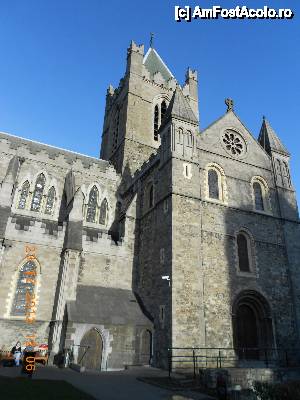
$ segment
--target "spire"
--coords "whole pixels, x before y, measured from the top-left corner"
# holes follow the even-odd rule
[[[145,56],[143,62],[144,65],[149,72],[151,77],[152,77],[158,72],[160,72],[164,80],[167,81],[171,78],[175,78],[171,72],[159,55],[155,49],[153,47],[153,41],[151,41],[151,46]]]
[[[264,115],[263,117],[263,121],[259,136],[258,141],[263,148],[264,148],[269,155],[272,151],[280,153],[289,156],[289,153],[282,143],[273,129],[265,117]]]
[[[198,120],[191,108],[190,104],[184,96],[180,87],[177,85],[172,98],[168,107],[164,120],[165,122],[172,116],[194,124],[198,124]]]
[[[153,45],[154,33],[151,32],[150,35],[150,48],[153,48]]]

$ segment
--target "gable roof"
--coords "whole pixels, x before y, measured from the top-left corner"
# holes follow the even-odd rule
[[[285,155],[289,155],[289,153],[285,147],[282,143],[277,135],[267,120],[264,117],[263,121],[259,136],[258,141],[260,144],[266,151],[269,155],[273,151],[281,153]]]
[[[150,73],[150,74],[152,78],[155,73],[160,72],[163,78],[167,81],[171,78],[175,78],[171,72],[154,48],[149,48],[149,49],[144,58],[143,63],[147,69]]]
[[[171,116],[196,124],[198,124],[198,120],[193,111],[188,101],[183,94],[181,88],[177,85],[167,110],[166,113],[164,120],[166,122]]]

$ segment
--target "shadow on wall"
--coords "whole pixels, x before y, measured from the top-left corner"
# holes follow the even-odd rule
[[[203,236],[209,255],[205,261],[204,272],[206,323],[206,347],[214,347],[235,348],[235,351],[221,350],[224,367],[238,364],[252,362],[261,363],[286,365],[287,360],[292,365],[299,361],[299,354],[295,350],[299,344],[296,310],[298,305],[295,295],[299,292],[299,275],[295,275],[299,262],[293,254],[300,254],[299,243],[299,226],[297,209],[282,195],[279,206],[278,197],[275,193],[273,204],[272,216],[254,210],[253,203],[238,211],[228,207],[214,206],[214,211],[218,209],[214,226],[215,233],[203,232]],[[274,218],[273,215],[280,216],[283,215],[294,216],[294,221],[288,221],[281,218]],[[219,223],[222,224],[222,214],[224,219],[225,235],[220,234],[222,229],[218,232]],[[224,253],[219,252],[215,249],[223,249]],[[231,365],[230,356],[235,361]]]

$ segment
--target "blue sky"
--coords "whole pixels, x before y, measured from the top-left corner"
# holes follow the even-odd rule
[[[153,0],[149,1],[87,0],[0,0],[0,130],[13,134],[97,157],[99,153],[106,90],[109,84],[117,85],[125,70],[126,50],[131,39],[148,46],[150,31],[155,33],[155,47],[179,82],[183,83],[187,66],[198,69],[199,79],[199,104],[202,130],[225,112],[224,98],[229,97],[235,100],[235,111],[253,134],[257,137],[264,114],[288,149],[292,152],[292,175],[294,183],[300,194],[300,101],[300,6],[297,0],[278,1],[273,0],[231,1],[183,1]],[[295,13],[294,19],[286,21],[270,20],[245,21],[233,20],[195,21],[188,23],[174,21],[174,8],[175,4],[207,7],[218,5],[229,8],[238,5],[247,5],[254,8],[263,6],[292,8]]]

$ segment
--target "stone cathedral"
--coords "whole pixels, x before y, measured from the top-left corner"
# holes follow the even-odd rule
[[[144,46],[131,43],[127,51],[126,71],[117,88],[108,86],[100,158],[94,158],[0,132],[0,349],[6,349],[35,330],[38,343],[48,343],[52,358],[64,349],[72,349],[74,362],[91,369],[108,370],[121,369],[128,365],[151,365],[166,368],[168,348],[194,347],[207,349],[217,347],[235,349],[237,359],[241,348],[254,349],[249,357],[260,359],[260,349],[298,348],[300,328],[300,234],[295,189],[291,180],[289,165],[290,155],[268,121],[264,118],[257,140],[249,131],[234,111],[233,100],[226,99],[225,113],[207,128],[200,130],[199,120],[197,72],[188,68],[184,84],[180,85],[153,46],[145,54]],[[36,316],[34,326],[25,322],[27,292],[35,295],[34,309]],[[36,271],[35,285],[26,278],[26,271]],[[26,254],[28,246],[35,251],[35,257],[29,260]]]

